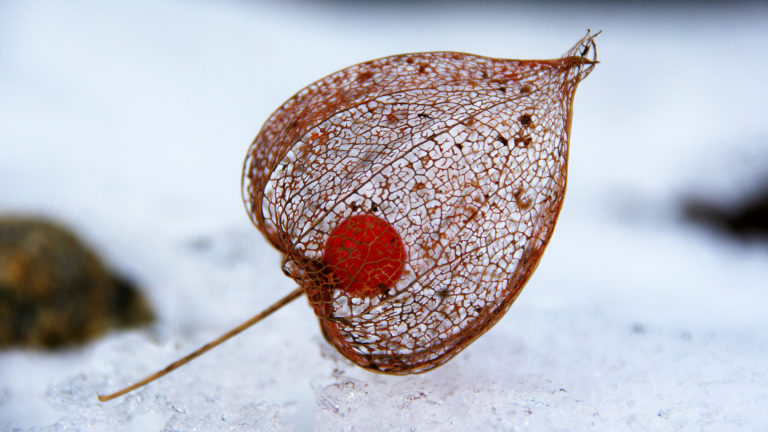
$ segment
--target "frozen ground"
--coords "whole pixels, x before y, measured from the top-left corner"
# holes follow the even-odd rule
[[[45,213],[74,227],[116,267],[143,286],[160,317],[152,328],[110,335],[83,348],[53,354],[21,350],[0,351],[0,430],[642,430],[768,430],[768,244],[756,241],[739,244],[683,221],[678,214],[680,199],[689,194],[736,199],[768,171],[768,86],[765,81],[768,7],[756,5],[694,8],[695,3],[666,9],[618,8],[610,5],[565,9],[553,4],[542,10],[488,3],[483,8],[438,5],[368,8],[348,2],[298,3],[282,6],[260,2],[148,1],[116,2],[0,2],[0,211]],[[497,326],[451,362],[428,374],[398,377],[371,374],[349,364],[324,342],[307,301],[299,300],[251,330],[160,381],[114,402],[98,403],[94,394],[116,389],[168,363],[258,311],[294,287],[279,269],[279,256],[266,245],[247,218],[240,202],[240,173],[247,146],[271,111],[301,87],[334,70],[371,58],[408,51],[453,50],[503,57],[558,57],[588,29],[603,29],[597,43],[601,63],[580,87],[576,97],[568,196],[554,238],[537,272],[508,314]]]

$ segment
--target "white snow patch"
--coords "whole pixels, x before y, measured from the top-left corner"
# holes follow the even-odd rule
[[[681,224],[676,212],[680,197],[688,191],[726,198],[742,194],[768,164],[768,87],[765,83],[768,8],[758,5],[688,10],[605,7],[599,9],[537,8],[489,3],[483,9],[455,4],[360,6],[353,2],[285,4],[260,2],[148,1],[122,2],[0,2],[0,212],[42,212],[73,226],[119,270],[132,276],[145,290],[160,318],[150,329],[114,333],[83,348],[53,353],[15,349],[0,351],[0,430],[643,430],[755,430],[768,428],[768,246],[730,243],[702,229]],[[113,402],[98,403],[94,395],[117,389],[176,359],[270,304],[294,287],[280,270],[280,258],[249,223],[240,200],[240,176],[246,148],[272,110],[306,84],[355,62],[402,52],[448,50],[518,58],[558,57],[589,28],[605,31],[597,40],[601,63],[579,89],[575,100],[568,196],[555,236],[529,286],[498,325],[448,364],[427,374],[399,377],[371,374],[350,364],[327,345],[305,300],[299,300],[239,337],[159,381]]]

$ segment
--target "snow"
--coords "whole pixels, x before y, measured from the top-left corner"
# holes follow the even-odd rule
[[[175,1],[97,2],[0,2],[0,211],[42,213],[72,226],[120,272],[130,275],[145,291],[160,318],[151,328],[111,334],[84,347],[52,353],[12,348],[0,351],[0,430],[546,430],[762,430],[768,427],[768,244],[735,242],[684,221],[679,215],[681,198],[693,194],[732,200],[746,194],[768,167],[768,87],[765,83],[768,6],[746,3],[731,7],[687,5],[647,8],[604,5],[530,7],[489,2],[479,7],[433,3],[416,6],[345,2],[295,3]],[[589,29],[604,31],[597,39],[600,64],[580,86],[575,99],[568,194],[555,235],[533,279],[500,323],[449,363],[429,373],[400,377],[371,374],[345,361],[323,340],[308,302],[300,299],[240,336],[159,381],[115,401],[100,404],[94,395],[115,390],[160,368],[256,313],[294,288],[281,272],[279,255],[267,245],[245,215],[240,196],[240,174],[247,147],[270,112],[307,83],[356,62],[402,52],[448,50],[517,58],[558,57]]]

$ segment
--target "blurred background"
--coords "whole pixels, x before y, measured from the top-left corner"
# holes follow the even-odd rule
[[[154,310],[156,322],[139,330],[113,332],[89,343],[54,351],[15,347],[0,349],[0,430],[354,430],[368,428],[395,430],[490,430],[679,429],[758,430],[768,426],[768,85],[765,81],[768,9],[766,1],[733,3],[491,2],[218,1],[188,0],[109,2],[0,1],[0,214],[45,216],[68,226],[113,269],[133,282]],[[503,58],[557,58],[589,30],[604,32],[596,40],[600,63],[577,90],[574,106],[568,193],[555,235],[534,277],[503,321],[449,364],[425,375],[398,377],[374,375],[350,365],[324,343],[311,310],[302,299],[240,337],[163,380],[115,402],[98,404],[94,393],[112,391],[164,365],[257,312],[292,289],[292,282],[282,275],[279,255],[265,243],[245,213],[240,194],[241,167],[249,144],[271,112],[305,85],[354,63],[403,52],[458,51]]]

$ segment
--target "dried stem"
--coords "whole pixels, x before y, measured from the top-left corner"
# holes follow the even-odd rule
[[[304,293],[304,289],[299,287],[286,296],[238,326],[225,333],[218,338],[208,343],[186,356],[170,364],[162,370],[156,372],[137,382],[114,393],[106,395],[98,395],[98,399],[103,402],[111,400],[143,386],[159,378],[184,365],[199,356],[224,342],[234,336],[242,332],[300,296]]]

